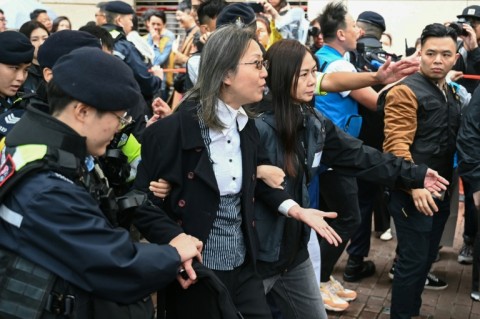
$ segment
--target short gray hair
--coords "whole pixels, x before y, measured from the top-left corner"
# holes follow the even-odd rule
[[[216,30],[208,39],[202,51],[198,77],[197,81],[193,88],[187,94],[185,99],[199,100],[202,106],[201,110],[201,114],[205,123],[209,128],[218,129],[224,128],[224,124],[219,119],[216,113],[216,109],[217,101],[223,88],[225,78],[229,72],[236,73],[240,59],[244,54],[248,47],[250,41],[255,40],[255,35],[251,30],[232,24]]]

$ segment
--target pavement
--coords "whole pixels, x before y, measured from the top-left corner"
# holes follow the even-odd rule
[[[480,302],[473,302],[470,297],[472,266],[459,264],[456,259],[463,243],[462,235],[463,231],[463,211],[460,207],[453,247],[443,247],[440,251],[440,260],[432,265],[433,273],[438,277],[446,281],[449,286],[444,290],[439,291],[425,290],[422,296],[422,302],[421,315],[433,315],[433,319],[480,319]],[[377,238],[372,234],[370,255],[368,259],[373,261],[376,266],[376,275],[366,278],[356,283],[343,282],[342,276],[347,259],[347,253],[343,254],[334,270],[333,276],[345,285],[344,287],[355,290],[358,294],[358,298],[350,304],[349,308],[343,312],[328,312],[328,319],[336,318],[345,319],[359,318],[364,319],[389,319],[389,310],[391,299],[391,280],[387,277],[395,254],[396,240],[384,241]]]

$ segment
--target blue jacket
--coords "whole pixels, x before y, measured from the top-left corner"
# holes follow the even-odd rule
[[[110,32],[115,41],[114,48],[114,55],[122,59],[133,71],[135,78],[139,85],[143,96],[147,99],[151,98],[160,90],[162,81],[159,78],[148,72],[148,67],[143,60],[142,56],[132,43],[126,39],[122,29],[119,27],[111,25],[104,25],[103,28]]]
[[[350,96],[344,97],[339,93],[329,93],[325,95],[319,95],[315,97],[315,108],[321,112],[325,116],[331,120],[339,127],[353,136],[357,138],[360,132],[361,123],[356,122],[362,119],[358,116],[358,103],[352,98]],[[321,49],[317,51],[315,55],[318,58],[321,72],[329,73],[327,69],[330,64],[335,61],[343,60],[343,56],[337,50],[325,44]]]

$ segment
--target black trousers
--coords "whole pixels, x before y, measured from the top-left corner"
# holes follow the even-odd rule
[[[245,319],[271,319],[272,317],[270,309],[267,303],[262,280],[256,272],[251,262],[246,262],[241,266],[229,271],[213,271],[227,288],[230,293],[231,298],[237,309],[241,313]],[[199,281],[186,290],[182,289],[177,282],[173,283],[167,292],[166,300],[166,319],[178,319],[221,318],[219,308],[218,301],[209,289]]]
[[[423,291],[427,275],[430,268],[437,255],[439,245],[445,225],[450,213],[450,199],[447,194],[443,201],[435,200],[439,210],[432,216],[427,216],[416,210],[411,195],[401,191],[392,191],[388,207],[395,224],[398,243],[397,249],[398,255],[392,287],[391,319],[409,319],[413,316],[418,316],[422,302],[421,295]]]
[[[384,203],[384,187],[378,184],[364,181],[357,179],[358,189],[358,196],[361,219],[361,223],[356,232],[352,236],[347,251],[350,256],[361,257],[367,257],[370,249],[370,243],[372,227],[372,212],[374,212],[376,230],[383,232],[389,228],[390,228],[390,216]]]
[[[331,245],[325,240],[319,237],[321,256],[321,282],[327,282],[333,271],[334,266],[340,257],[348,242],[351,237],[356,231],[360,224],[360,211],[358,203],[358,190],[356,178],[339,174],[334,171],[326,171],[320,175],[319,181],[320,191],[320,208],[322,211],[335,212],[339,215],[334,219],[326,219],[330,225],[339,235],[342,239],[342,243],[337,247]]]

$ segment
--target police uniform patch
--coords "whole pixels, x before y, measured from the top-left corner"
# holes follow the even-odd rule
[[[5,182],[15,173],[15,165],[9,153],[4,159],[1,164],[0,167],[0,187],[2,187]]]

